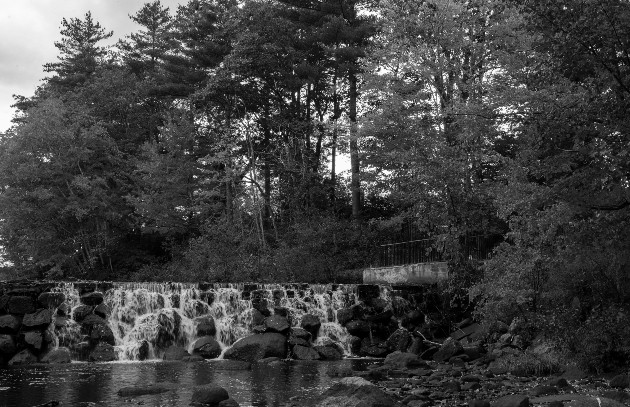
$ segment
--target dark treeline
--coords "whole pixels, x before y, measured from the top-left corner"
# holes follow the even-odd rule
[[[102,44],[114,35],[88,14],[62,21],[58,60],[43,66],[47,76],[32,97],[16,96],[15,124],[0,140],[0,242],[16,274],[66,278],[239,281],[344,281],[344,271],[360,269],[375,261],[377,244],[431,237],[451,262],[453,277],[447,285],[454,293],[466,287],[487,319],[546,318],[546,327],[565,333],[567,348],[593,358],[594,346],[614,360],[628,345],[630,318],[624,307],[630,303],[630,3],[626,0],[380,0],[193,0],[171,11],[155,0],[131,16],[138,30],[109,48]],[[504,240],[482,270],[469,263],[459,243],[463,236],[502,235]],[[340,177],[337,167],[349,157],[351,171]]]

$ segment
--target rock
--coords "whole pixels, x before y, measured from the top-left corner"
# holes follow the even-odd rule
[[[171,346],[167,348],[163,356],[163,360],[181,360],[186,356],[190,356],[186,350],[182,347],[174,345],[171,345]]]
[[[344,354],[336,348],[331,346],[321,345],[312,347],[314,348],[323,360],[341,360]]]
[[[264,324],[266,332],[286,334],[289,330],[290,326],[286,318],[280,315],[273,315],[266,318]]]
[[[137,359],[142,361],[148,359],[150,351],[150,346],[148,341],[146,340],[142,340],[139,345],[137,349]]]
[[[461,387],[461,390],[466,391],[473,391],[481,388],[481,385],[477,382],[466,382],[468,383],[464,383]]]
[[[609,391],[605,391],[601,392],[601,396],[605,398],[609,399],[622,403],[627,404],[630,400],[630,394],[624,391],[615,391],[607,390]]]
[[[34,302],[31,297],[27,296],[12,296],[8,298],[8,302],[6,306],[7,311],[12,314],[17,314],[21,315],[28,314],[35,312],[36,308]]]
[[[629,387],[630,385],[630,380],[628,375],[622,374],[614,377],[610,380],[609,385],[610,387],[620,389],[624,389]]]
[[[222,350],[220,344],[211,336],[203,336],[195,341],[192,345],[193,353],[194,355],[198,355],[206,359],[212,359],[216,358],[221,355]]]
[[[230,398],[229,398],[225,400],[224,400],[219,403],[218,403],[217,407],[240,407],[238,403],[234,399]]]
[[[387,346],[390,351],[395,351],[406,352],[412,343],[412,334],[408,330],[403,328],[398,328],[387,340]]]
[[[73,309],[72,312],[72,317],[76,322],[81,323],[87,316],[91,315],[94,308],[94,307],[86,305],[81,305]]]
[[[116,360],[116,355],[115,350],[113,346],[107,343],[100,343],[89,353],[88,360],[92,362],[105,362],[112,361]]]
[[[70,305],[66,302],[64,302],[58,306],[56,312],[57,315],[62,316],[70,316],[71,310],[72,312]]]
[[[547,395],[558,394],[558,390],[557,388],[553,386],[543,385],[540,385],[533,387],[528,393],[530,396],[535,397],[543,396]]]
[[[433,360],[440,362],[446,361],[463,351],[463,347],[460,342],[449,337],[445,341],[440,348],[433,356]]]
[[[487,400],[472,400],[468,402],[468,407],[490,407],[490,402]]]
[[[37,300],[42,307],[48,308],[55,309],[59,307],[65,300],[65,294],[58,292],[45,292],[40,294]]]
[[[257,326],[262,325],[264,324],[265,316],[263,313],[256,309],[252,309],[252,326]]]
[[[524,395],[520,395],[516,394],[517,395],[510,395],[504,396],[500,398],[493,403],[492,402],[492,407],[529,407],[530,405],[528,397]]]
[[[164,393],[176,389],[175,385],[168,383],[156,383],[147,385],[131,386],[122,388],[117,392],[118,396],[123,397],[135,397],[145,395],[152,395]]]
[[[41,350],[43,341],[43,337],[41,332],[39,331],[29,331],[24,334],[24,341],[34,349],[37,350]]]
[[[209,385],[199,386],[195,388],[193,392],[191,401],[191,405],[208,406],[215,407],[221,402],[229,398],[228,392],[223,388],[219,386],[210,384]]]
[[[90,327],[90,328],[97,325],[106,325],[107,327],[107,321],[99,316],[95,314],[89,314],[82,320],[81,325],[84,327]]]
[[[366,321],[360,320],[352,320],[345,324],[346,329],[351,335],[356,336],[362,338],[370,335],[370,325]]]
[[[0,337],[0,354],[8,356],[12,356],[16,353],[17,349],[13,335],[3,334]]]
[[[212,336],[216,335],[216,327],[214,319],[210,316],[202,316],[204,317],[199,317],[194,320],[197,324],[196,328],[197,332],[197,336],[201,337],[204,336]]]
[[[566,378],[560,377],[555,377],[549,379],[544,383],[549,386],[553,386],[561,388],[567,388],[570,386]]]
[[[12,315],[4,315],[0,317],[0,334],[13,334],[17,333],[20,327],[21,323],[19,319]]]
[[[372,341],[370,338],[364,338],[361,343],[360,354],[363,356],[381,357],[385,357],[389,352],[386,341],[374,337]]]
[[[322,359],[318,351],[310,347],[303,346],[299,345],[295,345],[292,350],[294,358],[300,360],[317,360]]]
[[[37,358],[29,349],[24,349],[11,358],[8,363],[9,366],[20,365],[32,364],[37,362]]]
[[[225,353],[223,358],[240,360],[250,362],[254,362],[261,359],[274,356],[281,358],[286,358],[287,350],[286,343],[286,339],[284,335],[277,333],[265,333],[261,334],[257,334],[246,337],[234,343]]]
[[[293,327],[291,329],[288,341],[289,344],[292,345],[310,346],[311,333],[302,328]]]
[[[24,329],[44,329],[52,323],[53,310],[47,309],[43,309],[34,313],[26,314],[23,319],[22,322]]]
[[[344,325],[348,322],[352,320],[354,317],[354,312],[352,308],[345,308],[343,309],[339,309],[337,312],[337,321],[340,325]]]
[[[319,330],[321,326],[321,322],[319,317],[311,314],[307,314],[302,317],[300,324],[302,328],[311,334],[312,338],[317,338]]]
[[[357,380],[358,378],[345,378],[340,382],[335,384],[326,391],[312,404],[317,407],[393,407],[398,405],[393,398],[366,380]]]
[[[106,320],[109,316],[111,311],[110,310],[108,306],[103,303],[101,303],[94,308],[93,313],[100,317]]]
[[[92,343],[104,342],[111,345],[115,345],[115,340],[114,333],[108,325],[99,323],[92,325],[90,330],[89,336]]]
[[[373,299],[380,297],[380,286],[373,284],[358,284],[357,287],[357,296],[360,301],[368,302]]]
[[[421,356],[420,354],[421,359],[426,360],[433,360],[434,355],[438,352],[440,348],[436,346],[426,349],[423,353],[422,351]]]
[[[90,306],[96,306],[102,303],[104,299],[103,293],[99,292],[93,292],[82,295],[80,299],[83,304]]]
[[[350,350],[353,355],[359,355],[362,343],[362,342],[361,338],[354,336],[349,336],[348,341],[348,342],[350,346]]]
[[[420,359],[417,355],[410,353],[396,351],[392,353],[387,355],[384,361],[384,365],[387,366],[397,368],[404,368],[411,369],[421,367],[427,367],[426,363]]]
[[[42,363],[59,364],[65,364],[71,362],[71,354],[69,349],[64,347],[59,347],[48,352],[41,360]]]

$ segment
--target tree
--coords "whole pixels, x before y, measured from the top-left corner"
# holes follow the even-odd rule
[[[71,18],[70,20],[62,19],[61,41],[55,41],[55,46],[59,51],[58,62],[52,62],[44,65],[44,71],[56,73],[48,80],[51,84],[57,86],[61,89],[70,88],[75,85],[85,82],[97,69],[98,65],[103,62],[108,50],[97,43],[114,35],[112,31],[107,32],[100,24],[92,19],[91,12],[87,12],[83,20],[76,18]]]

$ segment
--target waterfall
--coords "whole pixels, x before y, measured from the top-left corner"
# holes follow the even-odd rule
[[[292,326],[299,327],[302,319],[306,314],[317,315],[322,324],[317,338],[313,338],[315,344],[337,343],[349,354],[348,331],[337,322],[337,310],[347,307],[357,302],[356,286],[289,284],[215,284],[159,283],[109,283],[101,288],[97,282],[91,288],[88,283],[58,283],[51,291],[64,293],[66,300],[57,311],[58,318],[64,319],[55,328],[55,345],[79,349],[88,339],[81,332],[81,326],[75,320],[85,307],[81,301],[81,295],[91,291],[102,291],[104,304],[92,311],[103,317],[112,331],[118,360],[135,360],[160,358],[167,347],[174,344],[191,350],[193,342],[199,337],[199,330],[203,324],[214,323],[215,337],[224,350],[236,341],[252,333],[254,312],[262,310],[269,314],[280,312],[286,316]]]

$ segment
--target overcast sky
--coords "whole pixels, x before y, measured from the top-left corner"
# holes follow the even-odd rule
[[[87,11],[91,11],[93,19],[101,24],[107,30],[113,30],[112,43],[137,29],[137,25],[127,16],[135,13],[149,0],[16,0],[2,2],[2,10],[0,14],[0,133],[10,127],[13,110],[10,106],[13,102],[12,94],[31,96],[44,75],[43,65],[48,62],[54,62],[58,53],[53,43],[60,39],[61,18],[82,18]],[[171,13],[175,12],[178,4],[188,2],[184,0],[161,0],[162,4],[170,8]]]

